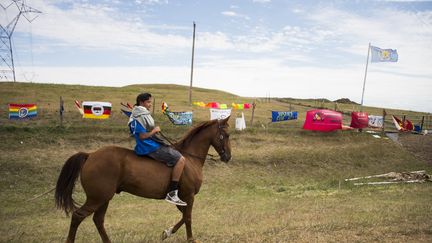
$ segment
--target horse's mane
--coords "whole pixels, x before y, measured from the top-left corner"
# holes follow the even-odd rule
[[[211,120],[209,121],[205,121],[200,123],[188,131],[180,140],[175,143],[175,147],[179,149],[184,149],[191,141],[193,137],[205,128],[206,128],[218,122],[217,120]]]

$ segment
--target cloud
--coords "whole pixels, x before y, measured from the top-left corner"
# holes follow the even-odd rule
[[[225,16],[230,17],[242,18],[247,20],[251,19],[248,16],[237,13],[233,11],[224,11],[220,13]]]
[[[151,52],[168,53],[183,48],[190,48],[190,37],[186,37],[176,34],[169,33],[170,30],[185,30],[181,27],[164,25],[157,29],[167,31],[163,33],[158,33],[152,30],[157,26],[148,25],[139,19],[135,18],[127,20],[121,19],[117,10],[110,6],[103,5],[77,4],[73,4],[68,8],[62,8],[58,7],[52,2],[47,2],[39,0],[35,0],[32,5],[44,13],[32,24],[33,34],[38,38],[42,38],[46,39],[45,45],[64,45],[73,48],[77,48],[93,50],[111,50],[115,49],[131,53],[146,53]],[[16,28],[19,32],[20,27]]]
[[[425,15],[424,19],[429,19],[429,23],[432,24],[432,19],[427,16],[432,16],[432,12],[416,13],[391,9],[380,9],[372,12],[367,16],[362,16],[331,8],[327,8],[320,11],[316,11],[308,15],[308,19],[312,21],[314,26],[320,26],[320,28],[331,33],[332,39],[337,39],[340,43],[339,47],[335,49],[344,53],[349,53],[361,56],[366,54],[368,43],[383,48],[387,48],[398,49],[399,57],[398,68],[416,70],[432,76],[432,70],[428,67],[432,66],[432,52],[428,51],[432,38],[432,29],[418,20],[418,15]]]
[[[237,17],[238,16],[236,12],[230,11],[225,11],[221,12],[222,15],[232,17]]]
[[[135,0],[135,3],[140,4],[150,5],[159,4],[168,4],[168,0]]]
[[[287,21],[272,25],[265,21],[257,21],[253,13],[247,12],[251,17],[240,14],[236,8],[230,7],[230,11],[217,12],[226,17],[217,19],[226,23],[236,22],[240,31],[232,31],[228,28],[197,30],[194,82],[198,87],[216,88],[245,96],[264,96],[269,92],[272,96],[289,97],[325,97],[332,99],[347,97],[359,103],[364,74],[368,43],[384,48],[398,49],[399,61],[395,63],[379,63],[369,64],[365,100],[366,105],[384,106],[384,101],[395,106],[420,110],[430,110],[430,96],[432,72],[432,53],[429,48],[432,38],[432,11],[424,10],[415,13],[391,8],[381,8],[365,12],[347,11],[333,7],[312,6],[301,11],[292,10],[295,17],[302,22]],[[100,4],[80,4],[70,1],[66,8],[55,1],[32,0],[32,6],[44,13],[32,25],[34,36],[49,40],[36,48],[40,51],[58,51],[57,47],[79,51],[84,50],[91,54],[96,50],[106,53],[115,51],[136,56],[145,56],[151,60],[158,56],[163,60],[171,60],[176,53],[186,54],[189,59],[191,47],[191,27],[173,24],[160,25],[148,23],[146,17],[121,14],[115,6]],[[36,67],[37,81],[46,82],[78,83],[91,79],[93,85],[105,85],[116,86],[133,83],[168,83],[189,84],[190,66],[174,61],[169,64],[134,67],[56,67]],[[140,1],[144,7],[153,1]],[[24,26],[18,24],[17,31]],[[157,4],[166,2],[157,0]]]

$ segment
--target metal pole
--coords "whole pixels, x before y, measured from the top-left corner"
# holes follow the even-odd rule
[[[367,74],[368,65],[369,61],[369,56],[371,44],[369,43],[368,47],[368,51],[367,56],[366,65],[364,79],[362,94],[361,102],[360,111],[362,111],[363,105],[364,96],[365,86]]]
[[[11,60],[12,69],[13,75],[13,79],[15,83],[16,81],[15,70],[13,56],[13,49],[12,45],[11,36],[9,36],[9,44],[10,48]]]
[[[189,104],[192,105],[192,89],[193,75],[194,59],[194,54],[195,38],[195,31],[196,25],[194,21],[193,23],[193,38],[192,53],[191,70],[190,84],[189,93]]]

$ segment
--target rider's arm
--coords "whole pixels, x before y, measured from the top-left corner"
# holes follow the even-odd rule
[[[158,126],[156,126],[152,131],[148,132],[140,132],[139,135],[139,139],[142,140],[146,139],[152,136],[156,133],[160,131],[160,127]]]

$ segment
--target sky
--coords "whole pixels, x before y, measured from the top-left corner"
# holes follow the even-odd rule
[[[332,100],[346,97],[360,104],[365,76],[367,73],[364,97],[364,105],[417,111],[432,112],[432,1],[336,0],[315,1],[301,0],[219,0],[215,1],[181,0],[26,0],[26,5],[43,12],[39,15],[27,14],[20,17],[12,36],[17,81],[32,82],[93,85],[119,87],[132,84],[170,83],[189,86],[191,77],[193,22],[196,22],[193,86],[221,90],[245,97],[326,98]],[[369,44],[385,49],[396,49],[399,57],[397,62],[368,63],[368,69],[365,73]],[[8,6],[11,0],[0,0],[0,24],[5,27],[17,14],[15,5]]]

